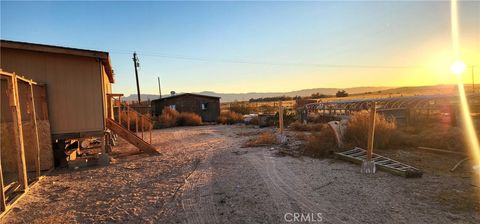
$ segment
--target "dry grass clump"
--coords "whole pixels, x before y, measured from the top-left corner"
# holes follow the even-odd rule
[[[171,108],[167,107],[163,109],[162,113],[158,118],[158,122],[160,127],[173,127],[177,125],[177,121],[180,114],[179,112]]]
[[[261,146],[272,145],[277,143],[277,139],[275,134],[271,132],[263,132],[263,133],[258,136],[258,137],[251,139],[245,143],[244,147],[256,147]]]
[[[310,135],[304,135],[305,141],[305,148],[304,155],[312,157],[317,158],[325,157],[333,154],[333,152],[337,149],[337,145],[335,140],[335,136],[333,132],[326,124],[322,124],[319,132],[314,132]]]
[[[242,123],[243,121],[243,115],[235,112],[227,111],[225,112],[221,112],[220,116],[218,118],[218,122],[221,124],[229,124]]]
[[[181,113],[180,113],[177,119],[177,125],[182,126],[197,126],[202,124],[202,118],[198,115],[194,113],[188,112],[183,112]]]
[[[370,115],[368,111],[361,111],[353,114],[350,118],[347,125],[347,129],[345,134],[345,138],[348,143],[353,144],[357,146],[365,148],[367,147],[368,135],[369,119]],[[394,119],[389,119],[385,118],[382,114],[377,114],[375,121],[375,133],[374,148],[384,148],[388,146],[391,142],[392,136],[394,135],[397,128],[396,123]]]
[[[441,124],[432,124],[419,127],[405,127],[401,128],[395,132],[395,138],[391,140],[393,146],[404,147],[417,147],[421,146],[441,149],[457,151],[461,151],[465,149],[465,143],[464,134],[463,130],[459,127],[452,127],[447,125]]]
[[[296,131],[320,131],[325,127],[324,124],[312,124],[310,123],[304,124],[298,121],[296,121],[292,123],[287,127],[291,130]]]
[[[167,107],[162,111],[162,114],[157,118],[156,127],[159,128],[165,128],[179,126],[197,126],[202,124],[202,120],[200,116],[194,113],[188,112],[179,112],[171,108]]]

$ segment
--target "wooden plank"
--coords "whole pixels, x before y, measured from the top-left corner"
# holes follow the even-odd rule
[[[41,168],[40,167],[40,146],[38,130],[36,115],[36,110],[34,97],[33,86],[32,82],[29,83],[30,91],[30,100],[32,111],[31,109],[30,117],[33,127],[32,131],[34,132],[33,137],[34,135],[35,141],[34,139],[36,150],[36,157],[35,161],[36,177],[40,177]]]
[[[127,128],[130,132],[131,129],[130,128],[130,108],[128,102],[127,103]]]
[[[136,114],[135,118],[136,126],[135,124],[136,128],[136,134],[138,134],[138,123],[139,125],[138,120],[138,114]]]
[[[459,155],[465,156],[466,154],[462,152],[451,151],[449,150],[439,149],[427,147],[418,147],[416,148],[430,151],[434,152],[450,154]]]
[[[17,126],[14,130],[14,138],[17,156],[18,180],[23,189],[26,190],[28,189],[28,179],[26,171],[26,162],[24,152],[24,144],[22,123],[22,119],[18,94],[18,85],[16,76],[14,75],[9,83],[10,93],[10,104],[12,115],[13,120],[13,124]]]
[[[107,119],[107,127],[114,132],[127,141],[141,150],[147,153],[152,154],[160,154],[154,147],[146,142],[130,131],[128,130],[124,127],[119,125],[118,123],[111,119]]]
[[[115,97],[124,96],[124,94],[118,93],[107,93],[107,96],[110,97]]]
[[[121,126],[121,96],[119,96],[118,99],[118,121]]]
[[[3,172],[2,167],[0,162],[0,164],[0,197],[0,212],[2,212],[6,210],[5,192],[4,185],[3,176]],[[1,149],[0,151],[0,160],[1,162]]]

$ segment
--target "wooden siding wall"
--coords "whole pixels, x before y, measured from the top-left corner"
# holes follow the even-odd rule
[[[112,89],[111,84],[110,82],[104,66],[101,66],[101,71],[103,79],[103,91],[105,94],[103,94],[103,101],[104,107],[103,114],[104,112],[104,117],[107,117],[108,115],[108,108],[109,108],[107,100],[108,100],[106,94],[107,94],[112,93]]]
[[[152,111],[154,115],[158,116],[162,112],[163,108],[175,104],[176,106],[176,110],[180,112],[192,112],[197,114],[202,117],[202,121],[207,122],[216,122],[220,113],[220,104],[219,99],[209,97],[205,97],[190,95],[185,95],[172,98],[166,98],[162,100],[158,100],[152,101]],[[203,103],[208,103],[208,107],[207,110],[202,110],[201,105]]]
[[[1,48],[1,67],[4,71],[15,72],[38,82],[47,84],[48,105],[51,129],[53,134],[75,133],[93,131],[103,131],[104,129],[102,79],[100,66],[102,64],[96,59],[92,58],[68,55],[48,53],[6,48]]]

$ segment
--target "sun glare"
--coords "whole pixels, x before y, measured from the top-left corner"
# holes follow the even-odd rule
[[[450,70],[455,74],[458,76],[459,76],[465,72],[466,68],[466,66],[464,62],[460,60],[459,60],[455,62],[451,65]]]
[[[466,139],[468,143],[469,153],[474,161],[472,161],[475,171],[473,176],[473,180],[477,185],[480,184],[480,174],[479,170],[480,158],[480,146],[476,131],[474,127],[469,106],[466,95],[463,82],[461,78],[461,74],[466,70],[466,66],[464,62],[460,60],[460,51],[458,21],[458,9],[457,0],[451,0],[451,17],[452,45],[456,62],[452,64],[451,71],[456,74],[460,103],[461,108],[460,109],[462,120],[462,125],[465,131]]]

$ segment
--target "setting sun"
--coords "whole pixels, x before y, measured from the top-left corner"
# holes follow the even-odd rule
[[[464,62],[460,60],[457,61],[451,65],[450,69],[454,74],[459,75],[460,75],[465,72],[466,68],[466,66]]]

